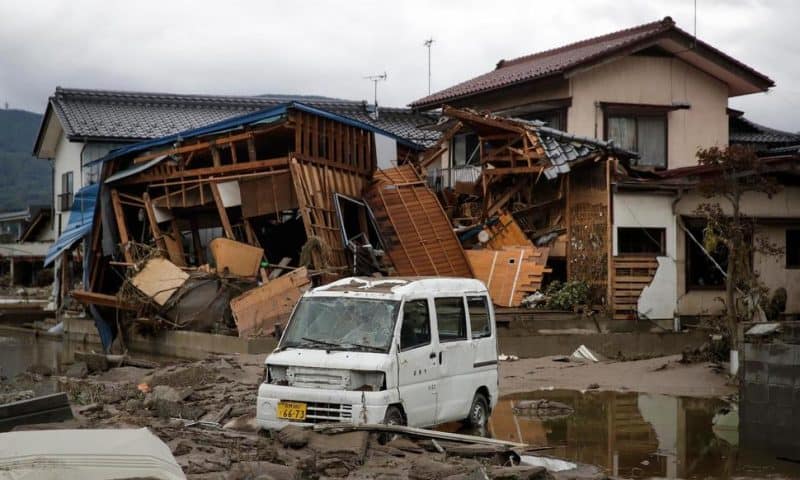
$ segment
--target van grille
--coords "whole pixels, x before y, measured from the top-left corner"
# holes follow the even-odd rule
[[[317,402],[302,402],[307,404],[306,419],[300,422],[311,423],[346,422],[352,422],[352,405],[348,404],[325,403]]]

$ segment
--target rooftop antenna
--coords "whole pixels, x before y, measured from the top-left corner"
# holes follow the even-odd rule
[[[383,74],[369,75],[362,77],[373,82],[374,90],[374,106],[375,110],[374,114],[377,119],[378,113],[377,88],[378,82],[387,80],[387,74],[385,71]]]
[[[424,41],[424,45],[427,49],[428,71],[428,95],[432,94],[431,93],[431,49],[433,42],[434,44],[434,40],[432,37]]]

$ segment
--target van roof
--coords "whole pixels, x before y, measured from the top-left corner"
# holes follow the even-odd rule
[[[349,277],[331,283],[327,285],[315,288],[311,293],[340,292],[379,294],[399,298],[409,295],[431,293],[486,293],[487,289],[481,281],[468,278],[440,277],[388,277],[384,278],[362,277]]]

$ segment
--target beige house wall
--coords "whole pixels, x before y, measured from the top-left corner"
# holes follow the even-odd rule
[[[763,237],[778,247],[785,248],[785,232],[787,228],[800,228],[800,187],[787,187],[770,198],[766,194],[756,193],[748,193],[741,202],[743,214],[761,219],[754,232],[756,238]],[[724,290],[686,290],[686,235],[682,229],[678,227],[676,240],[677,250],[676,258],[678,297],[678,314],[687,316],[717,314],[723,310],[723,304],[720,299],[724,296]],[[760,278],[771,291],[779,287],[786,287],[788,295],[787,313],[800,313],[800,269],[785,269],[785,255],[773,256],[756,253],[754,257],[754,270],[758,273]],[[725,212],[730,213],[730,204],[723,200],[708,199],[697,193],[689,193],[682,196],[675,204],[676,215],[693,217],[698,206],[703,203],[719,203]],[[786,219],[797,219],[796,224]]]
[[[666,57],[628,56],[578,74],[571,78],[570,89],[572,105],[568,112],[568,129],[570,133],[597,138],[604,138],[603,112],[597,102],[661,105],[689,104],[690,108],[668,112],[668,169],[696,165],[696,153],[698,148],[728,145],[728,119],[726,111],[728,98],[727,86],[722,82],[677,59]]]

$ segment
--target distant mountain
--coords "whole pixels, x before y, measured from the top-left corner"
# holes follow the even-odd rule
[[[49,162],[33,157],[32,152],[42,115],[20,110],[0,110],[0,211],[21,210],[32,204],[51,205],[51,172]]]

